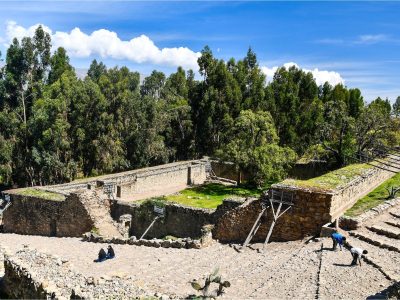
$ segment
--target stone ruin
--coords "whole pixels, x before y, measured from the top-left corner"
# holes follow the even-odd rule
[[[85,276],[75,271],[73,266],[71,266],[68,260],[62,259],[56,256],[38,252],[37,250],[26,247],[13,255],[4,254],[4,282],[2,282],[2,290],[9,298],[16,299],[88,299],[111,298],[128,298],[135,294],[135,297],[151,298],[155,294],[148,291],[145,291],[131,282],[128,278],[124,280],[119,277],[101,277],[97,278]]]
[[[258,199],[225,200],[216,210],[195,208],[174,204],[165,204],[163,217],[156,221],[146,233],[146,240],[156,239],[152,242],[139,240],[157,215],[154,211],[154,203],[137,204],[126,199],[135,199],[141,190],[142,195],[155,194],[162,195],[164,186],[172,189],[185,188],[189,184],[203,184],[207,178],[210,171],[208,161],[204,160],[182,162],[121,173],[60,185],[43,187],[39,189],[64,195],[65,201],[55,201],[35,196],[24,195],[17,190],[7,191],[12,199],[12,205],[5,210],[3,216],[3,231],[11,233],[54,236],[71,236],[80,237],[86,233],[85,240],[96,242],[110,242],[163,247],[200,248],[210,244],[211,238],[223,242],[244,242],[262,209],[262,204],[271,196],[265,193]],[[368,172],[335,190],[325,190],[292,186],[282,183],[271,186],[273,192],[292,195],[293,203],[291,207],[283,206],[287,211],[277,222],[271,237],[271,241],[285,241],[302,239],[307,236],[319,235],[324,225],[335,221],[362,196],[393,175],[393,173],[377,168],[371,168]],[[264,241],[271,226],[272,212],[267,210],[261,219],[261,224],[258,231],[252,241]],[[162,242],[165,236],[172,236],[179,239],[173,242]],[[106,186],[110,194],[104,193]]]

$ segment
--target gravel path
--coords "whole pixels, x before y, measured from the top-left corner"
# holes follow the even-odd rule
[[[231,286],[223,297],[227,299],[242,299],[246,298],[267,299],[291,299],[295,298],[314,299],[317,293],[319,280],[326,283],[320,290],[321,294],[326,298],[338,298],[342,297],[359,299],[383,289],[390,284],[384,279],[379,271],[370,266],[365,265],[360,269],[355,269],[334,265],[334,262],[341,263],[349,263],[350,257],[348,253],[335,253],[328,251],[323,252],[324,265],[318,278],[321,258],[321,242],[305,244],[300,241],[283,243],[270,243],[264,253],[258,253],[254,250],[246,249],[243,253],[239,253],[227,245],[215,244],[207,248],[199,250],[154,248],[128,245],[113,245],[117,258],[100,263],[93,262],[100,248],[108,245],[83,242],[76,238],[56,238],[10,234],[0,234],[0,247],[7,247],[11,253],[20,249],[25,244],[42,252],[59,256],[63,259],[67,259],[76,271],[86,276],[119,276],[131,280],[138,286],[146,290],[157,291],[163,294],[173,295],[184,297],[194,292],[188,282],[194,279],[201,279],[213,271],[214,267],[219,267],[222,279],[231,281]],[[329,286],[346,286],[344,290],[337,288],[329,289]]]

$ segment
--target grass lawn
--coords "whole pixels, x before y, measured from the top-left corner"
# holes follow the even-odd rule
[[[379,186],[374,190],[364,197],[358,200],[353,207],[346,211],[345,215],[350,217],[354,217],[359,215],[368,210],[382,203],[388,195],[386,188],[395,187],[400,187],[400,172],[393,177],[387,180]],[[400,196],[398,193],[397,196]]]
[[[219,184],[211,183],[213,184],[209,184],[186,189],[176,194],[171,195],[162,197],[156,199],[159,200],[173,202],[183,205],[193,207],[215,209],[218,205],[222,204],[223,199],[231,197],[257,197],[266,189],[270,186],[270,184],[266,186],[262,189],[253,188],[245,186],[226,186]],[[139,203],[136,200],[135,203]]]
[[[34,188],[26,188],[16,192],[16,194],[20,195],[36,197],[54,201],[61,201],[65,200],[65,196],[61,195],[62,194],[54,193],[50,192]]]
[[[371,165],[365,164],[352,164],[337,170],[324,174],[324,175],[306,180],[287,179],[280,183],[281,184],[290,185],[307,188],[312,188],[318,190],[323,190],[327,191],[336,189],[341,187],[352,181],[356,177],[363,174],[370,169],[373,168]]]

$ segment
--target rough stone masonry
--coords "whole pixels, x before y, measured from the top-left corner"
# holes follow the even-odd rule
[[[307,236],[312,236],[319,235],[322,226],[341,217],[347,209],[351,207],[356,201],[371,191],[383,182],[394,175],[395,173],[376,168],[371,168],[367,172],[360,176],[355,177],[352,181],[337,189],[333,190],[325,190],[285,185],[283,184],[274,184],[271,188],[278,192],[282,192],[293,195],[293,200],[294,204],[277,222],[272,234],[271,240],[278,241],[286,241],[302,239]],[[214,238],[224,242],[243,242],[249,233],[254,223],[261,211],[261,201],[268,196],[264,194],[260,199],[245,202],[240,206],[229,211],[217,221],[214,231]],[[272,221],[272,211],[268,208],[267,215],[263,215],[263,221],[256,235],[254,236],[253,241],[264,241],[266,237]],[[278,204],[275,204],[275,211],[276,211]]]

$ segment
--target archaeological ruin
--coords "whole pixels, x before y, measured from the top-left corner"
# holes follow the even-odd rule
[[[267,252],[299,264],[293,253],[299,253],[308,268],[317,274],[333,274],[331,255],[318,253],[331,242],[323,238],[335,230],[336,225],[351,230],[350,235],[364,243],[370,243],[386,249],[394,259],[400,259],[390,251],[400,252],[400,246],[392,241],[378,242],[370,237],[370,232],[398,238],[397,231],[387,229],[388,224],[366,225],[373,219],[381,220],[380,215],[392,210],[392,218],[397,218],[399,200],[395,200],[355,218],[342,217],[344,213],[359,199],[396,174],[393,169],[364,166],[353,174],[337,171],[308,180],[290,179],[274,184],[259,197],[235,197],[224,199],[216,209],[197,208],[166,201],[159,201],[157,197],[176,193],[190,186],[204,185],[216,180],[228,185],[242,181],[247,175],[237,170],[233,164],[218,162],[205,158],[200,160],[180,162],[114,174],[79,180],[64,184],[4,191],[2,206],[2,231],[1,238],[13,240],[17,237],[31,245],[36,245],[36,240],[43,240],[45,246],[48,238],[56,238],[57,243],[84,243],[73,246],[86,252],[111,243],[123,254],[133,250],[142,259],[132,258],[143,272],[142,260],[151,253],[156,257],[157,248],[165,249],[169,262],[177,252],[182,264],[189,256],[200,270],[202,264],[211,268],[212,261],[206,261],[211,252],[225,270],[224,277],[239,273],[238,278],[247,278],[252,266],[245,267],[242,273],[232,267],[232,261],[245,266],[249,261],[257,268],[277,267],[278,259],[274,262],[267,260],[262,251],[253,252],[241,246],[245,244],[254,247],[268,241]],[[4,261],[5,270],[4,291],[10,296],[24,298],[45,298],[54,295],[70,298],[98,294],[103,290],[113,288],[107,278],[95,278],[92,271],[88,271],[85,276],[70,268],[68,260],[75,261],[71,256],[64,261],[38,251],[42,246],[31,248],[25,244],[24,248],[12,256],[0,247],[0,253]],[[180,298],[183,294],[174,294],[170,287],[141,286],[136,279],[131,287],[123,279],[115,295],[125,295],[134,288],[137,295],[164,295]],[[39,269],[38,260],[54,266],[53,270],[69,274],[75,279],[48,286],[52,274],[49,269],[31,276],[31,269]],[[316,284],[314,291],[302,290],[301,295],[328,295],[331,291],[320,282],[318,277],[299,280],[304,283],[310,280]],[[379,280],[385,286],[400,277],[398,271],[384,265]],[[281,266],[283,276],[293,276],[305,271],[300,268],[292,270],[293,264]],[[320,236],[324,244],[306,246],[305,241]],[[262,282],[255,280],[257,293],[268,294]],[[164,256],[159,256],[158,263],[168,269],[172,268]],[[372,261],[365,271],[369,274],[374,273],[373,264],[381,265]],[[252,295],[248,293],[243,294],[235,287],[233,292],[246,298]],[[64,256],[64,250],[60,249],[53,252]],[[148,266],[156,268],[157,262],[151,261]],[[398,226],[399,220],[392,220],[390,224]],[[376,288],[369,288],[367,292],[379,292]],[[286,297],[274,288],[275,295]],[[91,269],[92,260],[84,263]],[[257,261],[257,257],[265,260],[260,265]],[[230,253],[225,260],[222,253]],[[183,286],[184,293],[190,293]]]

